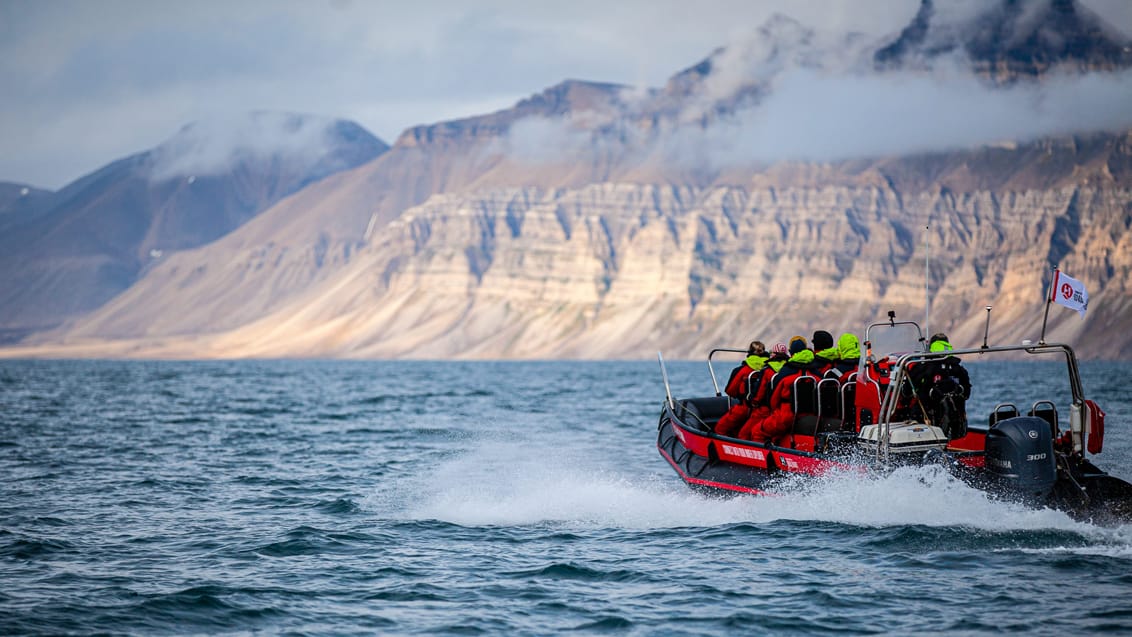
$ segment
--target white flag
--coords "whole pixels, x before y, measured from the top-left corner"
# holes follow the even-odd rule
[[[1055,271],[1055,277],[1051,292],[1053,296],[1052,300],[1064,306],[1079,312],[1080,316],[1084,318],[1088,303],[1088,294],[1084,285],[1079,281],[1070,277],[1059,271]]]

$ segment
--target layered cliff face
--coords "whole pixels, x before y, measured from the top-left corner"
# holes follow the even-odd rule
[[[758,338],[773,341],[819,329],[858,331],[891,308],[904,318],[923,318],[925,250],[931,250],[932,329],[950,331],[954,343],[978,345],[986,305],[994,305],[992,341],[1002,343],[1037,337],[1051,258],[1093,286],[1092,310],[1118,329],[1127,328],[1132,249],[1126,230],[1132,191],[1069,187],[1043,191],[900,194],[882,187],[751,188],[723,187],[700,190],[621,184],[606,184],[574,190],[545,192],[520,189],[476,197],[436,197],[405,215],[342,282],[340,293],[319,298],[319,308],[338,307],[330,320],[343,326],[336,336],[349,346],[339,353],[367,356],[647,357],[660,348],[672,356],[700,356],[710,347]],[[1082,333],[1077,315],[1063,310],[1052,317],[1050,336],[1071,339],[1087,357],[1132,354],[1124,338],[1116,349],[1111,332]],[[316,330],[330,317],[324,314],[301,329]]]
[[[107,352],[163,356],[326,356],[455,358],[544,357],[647,358],[662,350],[668,357],[698,357],[715,345],[740,345],[753,337],[773,342],[820,329],[858,332],[892,308],[899,317],[924,322],[926,262],[932,309],[928,329],[948,331],[956,345],[980,345],[986,305],[992,305],[991,342],[1005,343],[1037,338],[1051,263],[1087,283],[1092,297],[1088,324],[1061,307],[1051,311],[1048,339],[1072,341],[1084,357],[1132,356],[1132,307],[1132,189],[1127,179],[1105,178],[1119,168],[1123,140],[1100,146],[1111,154],[1080,152],[1061,178],[1043,179],[1041,170],[1018,170],[1013,187],[981,188],[975,178],[964,191],[937,185],[918,189],[908,174],[894,176],[893,166],[801,166],[753,175],[745,183],[702,187],[613,182],[561,188],[519,187],[434,195],[356,245],[350,253],[296,254],[309,268],[291,275],[320,277],[317,285],[295,286],[302,291],[277,299],[267,312],[244,313],[242,307],[258,303],[254,297],[230,298],[194,309],[175,293],[148,298],[160,319],[119,334],[139,312],[100,312],[66,337],[72,345],[119,337]],[[942,175],[955,187],[964,183],[962,167],[978,171],[980,157],[968,156]],[[270,268],[261,255],[245,254],[238,270]],[[176,273],[156,271],[148,276],[151,289],[171,289],[161,277]],[[948,158],[921,158],[940,171]],[[1065,176],[1092,174],[1079,185]],[[1041,144],[1012,153],[1041,152]]]

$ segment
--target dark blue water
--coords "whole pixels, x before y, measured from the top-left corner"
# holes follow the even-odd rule
[[[888,477],[829,480],[791,497],[712,500],[689,493],[654,449],[655,427],[663,390],[656,363],[185,362],[0,361],[0,633],[267,634],[736,634],[1129,634],[1132,630],[1132,527],[1100,527],[990,499],[930,469],[907,470]],[[1106,448],[1096,461],[1121,477],[1132,478],[1132,365],[1085,364],[1085,389],[1109,412]],[[1056,389],[1044,364],[974,365],[972,412],[987,412],[1001,394],[1024,402]],[[711,393],[704,363],[672,364],[672,387],[681,395]]]

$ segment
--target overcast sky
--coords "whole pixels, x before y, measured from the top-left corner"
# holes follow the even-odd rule
[[[914,16],[919,0],[622,0],[516,1],[500,0],[427,0],[382,2],[377,0],[223,1],[0,0],[0,179],[55,189],[118,158],[156,146],[192,120],[262,109],[316,114],[354,120],[390,144],[408,126],[480,114],[502,108],[568,78],[660,87],[670,75],[705,58],[714,48],[743,37],[777,11],[819,28],[879,35],[897,31]],[[1125,34],[1132,34],[1132,0],[1080,0]]]

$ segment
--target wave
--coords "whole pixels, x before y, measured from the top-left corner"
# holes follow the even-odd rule
[[[396,519],[437,520],[465,526],[517,526],[557,524],[626,529],[667,529],[744,524],[767,524],[780,521],[832,523],[849,527],[955,529],[992,536],[1020,531],[1053,531],[1052,543],[1068,550],[1082,550],[1083,543],[1098,542],[1115,547],[1116,552],[1132,552],[1132,525],[1106,529],[1075,520],[1056,510],[1029,508],[1021,504],[998,500],[957,480],[938,467],[901,468],[883,475],[835,475],[788,484],[783,496],[719,498],[697,495],[668,473],[659,459],[645,470],[634,471],[634,466],[615,467],[591,454],[563,448],[537,450],[521,439],[510,443],[488,439],[426,472],[403,476],[364,499],[361,506]]]

